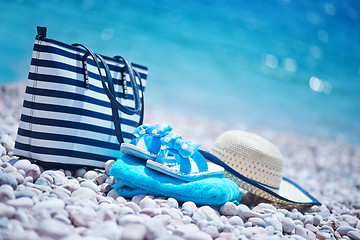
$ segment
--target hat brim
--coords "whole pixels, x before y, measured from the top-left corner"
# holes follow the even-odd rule
[[[306,191],[297,184],[287,178],[283,177],[279,187],[278,191],[272,190],[264,185],[241,174],[214,155],[206,151],[200,150],[198,151],[208,160],[223,167],[225,171],[224,175],[229,178],[236,182],[239,187],[244,189],[256,195],[276,203],[279,203],[289,205],[321,205],[321,203],[312,196]]]

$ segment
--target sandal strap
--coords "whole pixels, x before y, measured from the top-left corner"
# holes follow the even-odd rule
[[[175,162],[180,165],[180,171],[187,174],[191,172],[191,163],[190,159],[192,159],[196,164],[198,168],[199,172],[203,172],[208,171],[208,165],[205,159],[198,151],[201,145],[199,143],[192,141],[183,141],[180,136],[172,133],[170,133],[161,139],[162,143],[165,148],[161,150],[155,161],[164,164],[170,164]]]
[[[172,127],[168,124],[158,124],[153,126],[151,125],[141,125],[134,129],[133,134],[135,137],[130,143],[136,146],[137,146],[139,142],[143,140],[147,151],[151,153],[157,154],[160,150],[161,146],[161,140],[160,140],[162,137],[167,135],[172,129]]]

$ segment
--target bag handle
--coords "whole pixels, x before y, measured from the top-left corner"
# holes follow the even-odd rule
[[[83,57],[82,56],[82,61],[84,65],[85,86],[89,85],[88,84],[86,62],[87,57],[91,55],[95,62],[97,68],[99,72],[103,87],[104,90],[110,100],[115,106],[117,108],[128,115],[132,115],[137,114],[141,112],[141,106],[139,94],[136,81],[134,75],[134,71],[130,63],[124,58],[123,58],[125,65],[128,70],[133,90],[135,105],[135,109],[128,107],[124,106],[116,99],[115,95],[115,91],[110,91],[103,78],[101,72],[100,67],[96,59],[97,57],[101,61],[104,67],[106,74],[110,74],[108,78],[107,76],[107,80],[109,87],[111,84],[113,89],[113,84],[112,79],[108,65],[105,62],[100,55],[96,54],[89,48],[83,45],[78,43],[74,43],[73,46],[79,47],[83,47],[87,51]]]
[[[109,67],[100,55],[96,54],[89,48],[81,44],[76,43],[72,46],[81,47],[87,50],[82,59],[84,64],[85,61],[86,63],[86,59],[89,55],[93,58],[99,73],[103,88],[110,101],[112,109],[112,113],[115,131],[119,144],[124,142],[122,134],[121,127],[120,119],[118,111],[121,110],[127,114],[132,115],[140,111],[140,116],[139,125],[142,124],[144,111],[144,104],[143,106],[144,100],[142,95],[141,103],[141,108],[138,102],[139,100],[139,94],[137,88],[136,80],[134,80],[136,85],[133,85],[135,100],[135,110],[131,109],[124,106],[118,102],[115,96],[115,92],[111,75]],[[97,59],[99,59],[105,70],[108,87],[106,84],[101,72],[100,66]],[[139,74],[134,70],[139,79],[142,91],[142,83]],[[83,72],[87,74],[87,69],[85,68]],[[85,84],[89,84],[86,81]],[[129,67],[129,65],[126,66]],[[142,109],[136,109],[140,108]]]

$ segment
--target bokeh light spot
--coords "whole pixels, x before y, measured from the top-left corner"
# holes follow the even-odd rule
[[[105,28],[101,33],[101,39],[104,40],[108,40],[112,39],[112,38],[114,34],[114,30],[111,28]]]
[[[267,54],[265,58],[265,64],[270,68],[276,69],[278,66],[278,58],[276,56],[269,54]]]
[[[296,72],[297,68],[297,63],[294,59],[290,58],[285,58],[283,64],[284,69],[289,72]]]

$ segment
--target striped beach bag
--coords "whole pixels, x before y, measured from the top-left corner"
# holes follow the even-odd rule
[[[147,75],[147,67],[129,62],[121,56],[108,57],[97,54],[87,47],[80,44],[69,45],[46,37],[46,28],[38,26],[38,35],[36,36],[20,122],[14,150],[14,155],[32,160],[46,168],[69,168],[74,169],[80,167],[103,168],[106,161],[110,159],[115,159],[121,155],[119,150],[121,142],[128,142],[132,137],[132,132],[138,125],[142,124],[144,111],[144,91]]]

